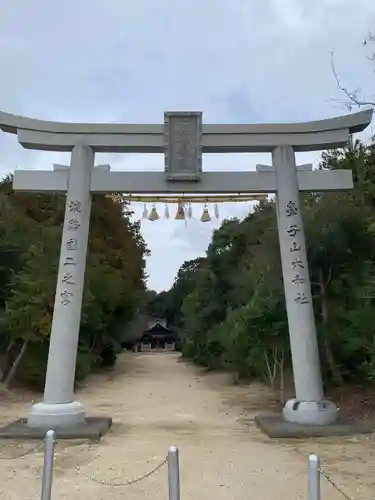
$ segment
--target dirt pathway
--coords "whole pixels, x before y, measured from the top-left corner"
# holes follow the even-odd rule
[[[195,368],[179,361],[177,354],[124,354],[113,372],[90,377],[79,396],[91,414],[111,415],[115,422],[111,431],[99,444],[60,442],[57,447],[53,500],[91,500],[124,498],[128,500],[167,499],[167,479],[165,467],[138,484],[123,487],[105,486],[94,482],[123,483],[142,475],[162,461],[170,444],[180,447],[182,500],[238,500],[290,500],[307,497],[306,456],[309,452],[319,452],[327,465],[327,470],[349,495],[357,500],[370,498],[375,484],[370,472],[373,472],[372,438],[350,438],[330,441],[284,442],[271,441],[262,435],[252,422],[253,415],[264,405],[268,405],[269,394],[260,384],[243,387],[228,385],[224,375],[205,375]],[[7,445],[0,444],[0,500],[25,500],[38,498],[40,494],[40,474],[43,454],[35,452],[18,459],[9,458],[36,445]],[[24,414],[31,401],[10,401],[1,411],[2,421]],[[323,499],[337,500],[343,497],[328,484],[323,483]]]

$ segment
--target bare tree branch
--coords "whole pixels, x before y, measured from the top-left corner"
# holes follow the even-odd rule
[[[370,30],[366,38],[364,39],[363,44],[363,45],[367,45],[368,43],[375,42],[375,36]]]
[[[332,279],[332,266],[330,266],[329,269],[328,276],[324,285],[324,288],[328,288],[327,287],[330,283]]]
[[[371,31],[369,33],[363,42],[363,45],[366,46],[370,43],[375,43],[375,35],[373,35]],[[373,67],[373,71],[375,74],[375,50],[371,55],[366,57],[367,61],[368,60],[372,63]]]
[[[337,85],[340,90],[348,97],[349,101],[340,102],[347,106],[350,111],[354,105],[359,107],[366,106],[375,106],[375,99],[365,100],[361,99],[359,94],[359,90],[355,89],[354,91],[350,91],[347,87],[343,86],[338,75],[335,64],[334,53],[335,52],[331,51],[331,66],[334,77]],[[375,54],[371,58],[373,57],[375,60]]]

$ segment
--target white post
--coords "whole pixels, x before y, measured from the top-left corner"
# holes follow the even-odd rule
[[[90,181],[92,169],[94,162],[94,153],[91,148],[83,144],[76,144],[72,151],[64,221],[59,265],[48,360],[44,396],[43,402],[38,403],[31,408],[28,417],[28,425],[34,427],[53,428],[59,426],[73,425],[85,421],[85,411],[81,404],[74,401],[74,383],[83,291],[91,207]]]
[[[303,424],[325,425],[334,421],[337,415],[337,410],[333,403],[323,400],[323,390],[317,338],[314,316],[309,273],[302,216],[300,210],[298,181],[294,150],[289,146],[281,146],[274,149],[272,154],[273,164],[276,170],[277,188],[277,212],[279,236],[286,305],[289,329],[296,398],[287,402],[283,411],[284,418],[288,421]]]
[[[56,435],[54,430],[50,430],[45,434],[44,445],[44,462],[42,479],[42,483],[41,500],[51,500],[53,473],[54,458],[55,440]]]
[[[321,494],[320,473],[320,464],[319,457],[314,454],[310,454],[308,461],[308,500],[321,500]]]
[[[168,484],[169,500],[180,500],[180,481],[179,458],[179,449],[175,446],[170,446],[168,450]]]

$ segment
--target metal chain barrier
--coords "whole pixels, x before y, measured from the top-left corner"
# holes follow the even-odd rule
[[[168,450],[168,455],[157,465],[153,469],[138,477],[121,483],[115,482],[108,482],[94,477],[84,472],[83,475],[92,481],[103,486],[112,487],[124,487],[139,483],[154,474],[165,465],[168,464],[168,480],[169,500],[180,500],[179,452],[177,447],[171,446]],[[39,450],[44,446],[44,461],[42,483],[41,500],[50,500],[52,487],[54,454],[56,441],[56,436],[55,431],[51,430],[46,433],[44,442],[38,444],[32,448],[16,456],[8,457],[0,456],[0,459],[8,460],[20,458]],[[311,454],[308,459],[308,500],[321,500],[321,475],[337,491],[343,496],[345,500],[355,500],[339,487],[335,482],[324,470],[320,464],[319,456]],[[4,445],[1,449],[6,448]]]
[[[109,482],[95,478],[83,472],[84,476],[96,483],[104,486],[113,487],[123,487],[138,483],[154,474],[165,465],[168,464],[168,480],[169,500],[180,500],[180,485],[179,462],[179,452],[177,447],[171,446],[168,450],[168,455],[156,466],[151,470],[137,478],[120,483],[116,483]],[[55,430],[51,430],[46,433],[44,441],[44,462],[42,479],[41,500],[51,500],[52,485],[53,477],[53,469],[56,438]]]
[[[25,451],[20,454],[16,456],[4,456],[0,455],[0,460],[12,460],[22,458],[33,453],[42,449],[43,447],[43,442],[41,442],[26,451]],[[1,451],[5,449],[9,449],[5,444],[4,446],[0,448],[0,452]]]
[[[336,484],[332,479],[324,470],[320,465],[320,461],[318,456],[314,454],[310,454],[308,461],[308,500],[321,500],[321,486],[320,479],[322,475],[331,485],[333,487],[347,500],[353,500],[353,498],[343,491],[343,489]]]
[[[342,488],[337,485],[328,474],[324,471],[322,467],[320,465],[319,470],[319,472],[334,488],[335,489],[347,500],[354,500],[352,496],[351,498],[347,493],[344,492]]]
[[[92,481],[96,483],[104,486],[115,487],[122,487],[127,486],[138,483],[147,478],[151,476],[164,466],[164,465],[168,463],[168,459],[167,456],[164,460],[151,470],[143,475],[131,480],[126,481],[121,483],[113,483],[98,479],[94,478],[94,477],[83,472],[83,475]]]

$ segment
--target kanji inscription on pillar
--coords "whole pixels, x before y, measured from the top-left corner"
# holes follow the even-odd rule
[[[300,230],[300,227],[296,224],[291,224],[288,229],[287,231],[288,235],[294,238],[295,238],[297,234]]]
[[[289,201],[286,206],[285,212],[287,217],[298,215],[298,210],[296,202],[290,201]]]
[[[303,259],[301,242],[299,240],[301,229],[298,219],[300,215],[297,202],[293,201],[289,201],[285,207],[285,213],[286,217],[290,218],[291,222],[286,231],[291,240],[289,251],[290,253],[295,255],[291,262],[291,269],[293,272],[293,277],[291,281],[296,290],[294,299],[295,303],[299,306],[309,303],[309,299],[305,292],[299,289],[306,283],[306,279],[304,275],[306,271]]]
[[[308,299],[305,293],[301,293],[299,291],[296,295],[295,299],[294,299],[297,304],[299,305],[306,304],[308,303]]]
[[[298,273],[297,272],[292,280],[292,283],[296,285],[299,284],[304,284],[306,280],[305,279],[304,277],[303,277]]]
[[[82,204],[80,201],[76,200],[71,200],[68,207],[70,212],[79,213],[81,213],[82,208]]]
[[[67,256],[65,259],[64,264],[64,266],[76,266],[76,263],[74,257]]]
[[[66,289],[64,289],[60,294],[61,300],[61,304],[65,306],[69,305],[72,301],[73,295],[73,293]]]
[[[76,231],[78,230],[80,226],[80,222],[79,221],[76,217],[72,217],[68,222],[68,230],[71,231]]]
[[[80,217],[82,212],[82,202],[78,200],[70,200],[68,202],[67,209],[70,215],[66,223],[68,231],[74,231],[75,234],[70,233],[65,241],[65,245],[63,244],[64,253],[65,255],[63,261],[64,271],[60,277],[60,283],[64,290],[60,293],[61,303],[64,306],[69,306],[74,298],[74,292],[77,282],[75,276],[76,264],[76,253],[79,247],[78,232],[81,225]]]
[[[77,250],[78,248],[78,242],[77,238],[69,238],[66,243],[66,250],[71,251]]]
[[[179,180],[183,181],[194,180],[199,180],[202,169],[202,154],[201,147],[202,125],[202,112],[166,112],[164,122],[165,132],[164,136],[165,140],[165,170],[168,180],[175,181]]]

